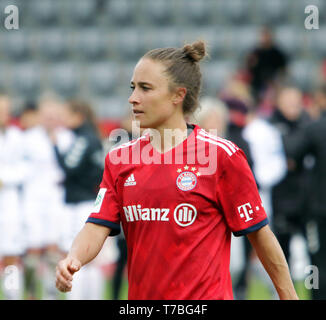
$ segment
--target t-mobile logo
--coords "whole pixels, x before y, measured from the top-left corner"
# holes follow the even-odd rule
[[[254,213],[253,212],[250,202],[245,204],[238,207],[238,211],[241,218],[245,218],[246,219],[245,222],[247,222],[253,219],[253,218],[249,216]]]

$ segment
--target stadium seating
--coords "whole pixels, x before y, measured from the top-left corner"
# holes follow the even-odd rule
[[[93,27],[87,27],[73,33],[73,49],[76,55],[89,62],[100,60],[106,58],[109,53],[110,49],[110,33],[104,29]]]
[[[183,43],[178,35],[175,31],[175,29],[167,27],[160,27],[162,28],[158,28],[152,29],[152,30],[149,36],[149,42],[148,47],[152,49],[153,48],[175,47],[180,47]]]
[[[224,19],[223,18],[224,23],[229,24],[246,24],[250,22],[249,20],[251,15],[252,9],[251,4],[252,6],[252,1],[235,0],[227,1],[222,0],[218,0],[217,3],[217,11],[221,12]]]
[[[81,90],[82,70],[82,66],[71,62],[60,62],[52,64],[48,67],[47,74],[47,82],[50,88],[52,88],[61,95],[65,97],[70,97],[75,96],[83,90]]]
[[[141,33],[140,29],[130,28],[121,28],[119,32],[114,34],[112,41],[114,43],[115,51],[117,58],[122,58],[126,61],[130,60],[134,61],[144,54],[144,39]]]
[[[8,31],[3,34],[1,44],[1,52],[7,57],[5,58],[11,59],[16,61],[20,61],[30,59],[32,55],[32,47],[33,43],[32,38],[32,34],[29,32],[25,32],[21,30],[18,30],[14,32]]]
[[[12,66],[12,80],[11,84],[16,93],[26,98],[32,98],[38,95],[40,92],[42,80],[41,71],[41,67],[39,63],[33,62],[26,62],[18,64]]]
[[[325,39],[326,35],[326,31],[323,27],[322,29],[313,31],[313,34],[311,34],[311,31],[307,31],[309,37],[310,42],[307,46],[309,49],[311,53],[313,53],[317,54],[319,58],[324,58],[326,55],[326,43]]]
[[[58,24],[60,20],[60,13],[62,2],[60,1],[44,0],[40,1],[36,0],[28,0],[28,13],[30,21],[35,23],[39,25],[46,26]]]
[[[323,0],[297,0],[295,6],[293,6],[293,14],[297,21],[297,24],[303,25],[303,23],[308,15],[305,13],[305,9],[308,5],[309,6],[313,5],[317,7],[319,12],[319,20],[321,23],[325,22],[326,16],[325,12],[326,6],[325,1]]]
[[[173,23],[175,17],[174,15],[175,9],[174,11],[173,1],[159,0],[142,0],[143,10],[144,14],[143,15],[143,19],[150,24],[155,25],[166,25],[172,23]]]
[[[290,0],[272,0],[274,1],[266,0],[255,0],[255,13],[257,22],[270,25],[278,23],[279,24],[283,24],[289,22],[291,9],[291,5]]]
[[[108,24],[120,26],[132,25],[135,21],[135,1],[123,0],[111,0],[106,2],[104,13],[105,13],[105,19]]]
[[[297,54],[299,54],[300,50],[302,50],[301,43],[302,38],[302,33],[298,33],[298,31],[295,27],[287,25],[282,25],[284,26],[277,27],[275,30],[275,38],[277,42],[280,46],[291,58]]]
[[[68,0],[70,1],[66,1],[66,14],[72,21],[74,23],[77,25],[84,26],[88,24],[91,24],[96,21],[97,8],[97,4],[96,1],[92,0],[78,0],[78,5],[76,5],[76,1]]]
[[[303,90],[308,91],[312,89],[316,86],[316,82],[318,79],[318,64],[315,63],[310,61],[304,60],[296,60],[292,62],[291,61],[289,68],[289,77],[292,82]]]
[[[258,41],[259,31],[256,27],[252,26],[247,26],[237,27],[239,28],[234,27],[231,31],[228,32],[228,38],[230,49],[230,55],[236,60],[243,59],[247,52],[256,46]]]
[[[130,108],[126,99],[124,99],[120,96],[110,96],[98,97],[98,96],[93,99],[95,109],[96,107],[97,114],[100,118],[105,119],[118,120],[125,116]]]
[[[38,31],[34,33],[37,39],[36,42],[37,42],[36,46],[41,57],[48,61],[54,61],[66,59],[68,58],[69,49],[71,42],[70,35],[69,31],[68,34],[64,29],[58,28],[49,28],[49,29]]]
[[[87,73],[87,78],[88,86],[91,90],[93,94],[98,95],[105,95],[112,94],[117,84],[118,76],[118,71],[115,65],[109,62],[100,62],[89,65]]]
[[[212,19],[216,12],[214,4],[211,0],[204,1],[190,0],[182,0],[178,2],[179,6],[178,10],[179,16],[184,17],[184,22],[189,25],[196,26],[196,25],[201,26],[213,23],[212,22]]]
[[[208,62],[202,66],[203,74],[203,95],[215,95],[226,83],[233,75],[235,71],[235,63],[232,61],[224,60],[217,62]]]
[[[9,92],[11,88],[11,70],[10,65],[4,62],[1,62],[0,65],[0,71],[1,69],[0,76],[0,91],[4,90],[6,93],[7,91]]]
[[[310,64],[314,66],[326,56],[326,35],[324,27],[326,2],[322,0],[160,0],[71,0],[28,0],[0,0],[0,13],[9,4],[18,5],[20,12],[20,30],[10,31],[0,28],[0,53],[1,65],[5,67],[6,75],[0,75],[0,87],[7,87],[12,91],[17,88],[17,94],[30,95],[52,86],[65,96],[80,93],[89,93],[93,98],[103,101],[113,96],[115,101],[122,100],[127,101],[131,76],[135,64],[144,53],[152,48],[181,46],[185,43],[201,39],[206,41],[210,57],[204,65],[204,78],[205,90],[215,93],[236,65],[243,62],[248,51],[256,45],[260,28],[264,23],[272,26],[278,43],[295,62],[291,66],[291,77],[305,89],[310,87],[311,69],[306,71]],[[304,25],[305,14],[304,8],[311,4],[319,6],[320,30],[305,30]],[[37,62],[38,66],[34,71],[32,67]]]

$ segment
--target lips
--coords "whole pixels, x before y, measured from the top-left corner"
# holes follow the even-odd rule
[[[134,114],[143,114],[144,112],[140,110],[134,109],[132,110]]]

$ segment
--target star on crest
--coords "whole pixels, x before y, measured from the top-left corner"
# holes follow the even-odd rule
[[[190,171],[197,175],[198,177],[202,175],[201,174],[197,169],[196,167],[191,167],[191,168],[190,170],[190,166],[186,165],[182,168],[178,168],[177,171],[177,173],[182,173],[184,171]]]

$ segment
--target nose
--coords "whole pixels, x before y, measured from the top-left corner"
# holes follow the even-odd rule
[[[136,89],[134,89],[131,94],[128,100],[129,103],[133,105],[135,104],[139,104],[139,98],[136,92]]]

